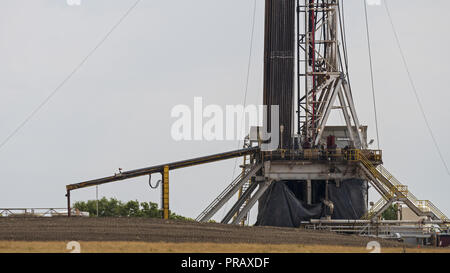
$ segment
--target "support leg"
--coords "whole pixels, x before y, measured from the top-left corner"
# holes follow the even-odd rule
[[[227,214],[221,222],[223,224],[228,224],[229,222],[233,217],[235,214],[234,219],[235,220],[237,216],[236,213],[238,213],[243,204],[248,200],[253,192],[257,187],[257,183],[255,182],[250,185],[250,186],[243,194],[234,205]]]
[[[347,127],[347,129],[349,133],[350,140],[352,145],[350,146],[356,147],[355,140],[354,136],[351,122],[349,113],[348,112],[348,107],[346,103],[344,95],[342,93],[342,87],[339,91],[338,95],[340,103],[342,107],[342,110],[343,114]]]
[[[165,166],[164,168],[163,177],[163,218],[166,220],[170,219],[169,218],[169,166]]]
[[[67,205],[68,213],[68,217],[71,217],[71,205],[70,201],[71,203],[70,198],[70,190],[67,190],[66,196],[67,198]]]
[[[259,184],[259,188],[255,194],[251,197],[249,201],[239,213],[237,217],[233,220],[232,224],[235,225],[239,224],[240,222],[255,204],[262,196],[267,190],[273,181],[274,180],[270,180],[263,183]]]
[[[312,182],[311,180],[307,180],[307,204],[310,205],[312,204]]]
[[[348,85],[345,83],[343,86],[344,93],[350,108],[350,112],[357,130],[357,135],[362,149],[366,149],[367,148],[367,144],[365,143],[360,130],[360,125],[353,99],[353,98],[350,92]]]

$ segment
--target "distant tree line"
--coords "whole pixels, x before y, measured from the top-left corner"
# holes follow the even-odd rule
[[[98,217],[130,217],[153,218],[162,218],[163,210],[158,208],[158,204],[150,202],[129,201],[125,203],[114,198],[108,199],[104,197],[98,201]],[[90,200],[86,202],[82,201],[76,202],[72,207],[76,209],[83,212],[88,212],[91,217],[97,216],[97,200]],[[174,213],[170,212],[169,219],[186,220],[194,220],[189,218],[178,215]]]

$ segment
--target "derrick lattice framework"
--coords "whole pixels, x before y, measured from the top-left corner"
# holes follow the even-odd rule
[[[301,143],[312,146],[319,146],[327,122],[333,109],[342,110],[352,147],[365,149],[366,145],[363,139],[359,122],[349,83],[348,76],[344,71],[347,66],[345,44],[339,38],[339,30],[343,30],[339,4],[339,0],[327,0],[323,1],[313,0],[306,0],[303,5],[299,5],[297,9],[298,44],[298,64],[297,68],[298,74],[297,82],[298,86],[298,106],[297,111],[298,119],[298,133],[301,137]]]

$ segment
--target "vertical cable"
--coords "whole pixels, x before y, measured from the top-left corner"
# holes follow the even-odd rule
[[[257,0],[254,0],[253,9],[253,15],[251,31],[250,43],[249,54],[247,69],[246,83],[245,85],[244,100],[243,104],[245,112],[245,110],[247,99],[248,90],[249,82],[251,67],[251,63],[253,52],[253,45],[255,28],[256,16],[257,4]],[[236,178],[234,177],[236,172],[237,162],[238,158],[236,158],[234,164],[232,179]],[[240,130],[243,130],[243,119],[245,119],[245,116],[243,116],[240,122]],[[238,140],[238,145],[237,149],[239,149],[241,145],[241,140]],[[222,219],[225,215],[226,209],[224,211],[223,209]]]
[[[439,145],[433,131],[430,123],[427,117],[416,87],[411,73],[407,62],[406,57],[401,46],[400,40],[391,15],[388,5],[388,1],[385,0],[385,9],[388,16],[397,45],[400,52],[405,69],[415,97],[422,115],[427,127],[429,133],[431,137],[435,147],[444,166],[448,175],[450,176],[450,171],[448,166],[445,160]]]
[[[372,56],[371,43],[370,37],[369,22],[368,16],[367,5],[366,1],[363,1],[364,3],[365,19],[366,27],[367,41],[368,47],[369,63],[370,67],[371,85],[372,89],[373,105],[374,110],[375,122],[377,138],[377,142],[378,150],[380,149],[380,140],[379,131],[378,120],[377,107],[375,91],[374,79],[373,66]]]

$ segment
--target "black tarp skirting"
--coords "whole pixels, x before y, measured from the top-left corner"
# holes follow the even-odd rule
[[[306,202],[306,197],[305,193],[306,185],[306,181],[282,181],[280,182],[274,182],[260,199],[258,205],[258,215],[256,225],[261,226],[294,227],[299,227],[302,221],[308,221],[312,219],[319,219],[325,216],[326,207],[323,202],[325,195],[325,181],[313,181],[312,184],[313,205],[308,206]],[[328,183],[328,200],[332,202],[334,206],[334,210],[331,219],[359,219],[364,216],[367,210],[367,189],[368,185],[366,181],[358,179],[343,180],[338,184],[332,181]]]

